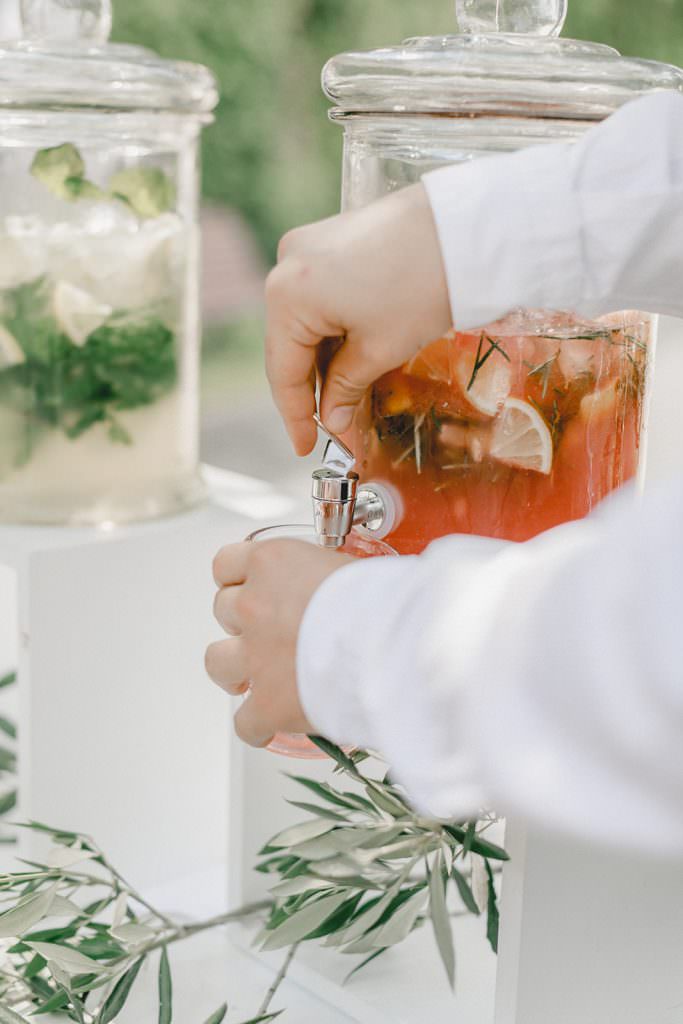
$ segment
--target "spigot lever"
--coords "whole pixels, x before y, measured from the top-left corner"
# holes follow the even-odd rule
[[[358,474],[353,471],[356,461],[355,456],[342,441],[325,427],[319,416],[315,414],[315,422],[328,439],[323,458],[323,467],[313,473],[312,497],[315,529],[321,546],[332,548],[342,548],[346,538],[355,524],[376,536],[385,536],[392,527],[394,516],[389,512],[387,492],[376,485],[364,485],[360,488]]]
[[[318,427],[328,439],[323,458],[323,466],[340,472],[344,474],[354,469],[356,460],[354,455],[340,439],[329,431],[317,413],[313,417]]]

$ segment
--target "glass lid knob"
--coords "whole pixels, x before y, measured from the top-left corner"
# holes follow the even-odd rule
[[[39,41],[64,41],[102,43],[108,39],[112,23],[112,13],[111,0],[21,0],[21,12],[24,34],[24,38]]]
[[[502,33],[543,36],[558,36],[566,18],[568,0],[456,0],[456,12],[461,32],[474,35]]]

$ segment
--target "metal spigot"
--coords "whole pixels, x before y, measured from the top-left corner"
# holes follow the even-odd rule
[[[338,437],[330,433],[316,414],[314,418],[318,426],[328,439],[323,458],[323,467],[313,473],[312,493],[315,530],[321,546],[335,549],[343,547],[346,538],[354,526],[358,526],[379,538],[386,536],[392,529],[395,518],[394,503],[387,489],[377,484],[360,484],[358,474],[353,471],[356,461],[354,455]]]

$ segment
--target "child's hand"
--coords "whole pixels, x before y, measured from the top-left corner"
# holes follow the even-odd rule
[[[272,272],[267,283],[267,311],[266,366],[273,393],[297,453],[310,453],[317,437],[312,417],[315,410],[315,368],[318,345],[328,336],[345,339],[326,371],[320,414],[327,427],[337,434],[345,432],[367,388],[384,373],[405,363],[424,345],[441,337],[452,325],[447,287],[435,225],[425,188],[420,184],[399,191],[359,211],[343,214],[289,233],[280,243],[279,264]]]
[[[214,559],[214,577],[219,588],[214,607],[215,617],[231,638],[212,644],[206,651],[206,668],[211,679],[233,696],[251,691],[235,715],[235,728],[241,739],[253,746],[266,746],[276,732],[313,733],[314,725],[307,720],[299,699],[296,678],[296,649],[299,630],[307,605],[320,584],[333,572],[351,560],[348,556],[299,541],[279,540],[254,543],[247,542],[224,547]]]

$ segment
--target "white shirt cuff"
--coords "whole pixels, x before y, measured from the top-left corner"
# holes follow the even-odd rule
[[[447,167],[427,174],[422,178],[432,207],[444,261],[454,323],[459,330],[466,330],[492,323],[515,309],[576,309],[582,286],[581,220],[579,199],[572,189],[572,150],[567,144],[533,148],[493,159],[485,158]]]

